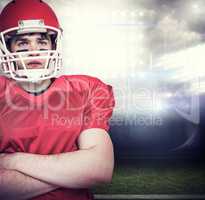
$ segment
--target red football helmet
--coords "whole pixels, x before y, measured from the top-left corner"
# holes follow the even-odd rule
[[[51,78],[56,76],[61,66],[62,61],[61,54],[61,41],[62,31],[59,24],[58,20],[53,10],[44,2],[40,0],[15,0],[7,4],[3,10],[0,15],[0,67],[3,74],[12,78],[19,81],[30,81],[34,82]],[[18,35],[27,34],[29,33],[44,33],[49,35],[52,39],[53,45],[52,43],[53,49],[51,50],[44,50],[42,56],[42,51],[11,52],[8,46],[9,40]],[[46,63],[44,67],[40,69],[28,69],[25,64],[25,60],[38,59],[45,59]],[[39,56],[30,57],[31,53]],[[22,63],[20,68],[18,63]]]

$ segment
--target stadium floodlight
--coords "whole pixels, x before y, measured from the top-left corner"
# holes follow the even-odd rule
[[[201,76],[205,76],[205,67],[204,69],[205,64],[204,55],[205,50],[205,46],[203,43],[202,45],[198,45],[172,53],[163,56],[159,59],[158,60],[155,66],[160,69],[166,71],[172,70],[173,71],[172,76],[168,77],[167,80],[169,81],[173,81],[176,83],[178,82],[191,81],[194,79],[196,79]]]

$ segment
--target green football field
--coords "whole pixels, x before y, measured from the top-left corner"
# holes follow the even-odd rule
[[[164,162],[158,161],[146,162],[146,164],[141,161],[135,161],[137,162],[127,164],[125,163],[116,163],[114,173],[113,180],[111,184],[96,187],[93,191],[97,194],[205,194],[205,165],[201,163],[193,162],[189,161],[184,163],[180,162],[180,164],[176,161],[169,162],[163,161]]]

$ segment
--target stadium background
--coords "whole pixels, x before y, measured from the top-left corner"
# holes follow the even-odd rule
[[[205,35],[205,2],[201,0],[90,0],[83,1],[77,0],[46,0],[55,10],[59,16],[64,30],[63,50],[64,66],[62,73],[71,74],[87,74],[98,77],[113,86],[116,99],[116,106],[113,117],[110,122],[111,126],[110,132],[115,148],[116,168],[112,185],[94,188],[95,193],[112,194],[204,194],[205,188],[204,156],[205,150],[205,138],[204,134],[205,124],[205,89],[204,85],[205,77],[204,57],[205,47],[204,43]],[[0,0],[0,10],[9,0]]]

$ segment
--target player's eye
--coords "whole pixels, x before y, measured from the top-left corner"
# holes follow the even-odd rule
[[[28,42],[24,41],[19,41],[21,42],[17,42],[17,45],[19,48],[28,46]]]
[[[50,44],[48,40],[44,39],[40,39],[38,42],[39,46],[39,50],[42,51],[46,51],[50,49],[49,43]]]
[[[48,45],[48,41],[46,40],[39,40],[38,43],[43,46],[47,46]]]
[[[24,52],[29,50],[28,45],[29,45],[27,41],[17,41],[16,46],[16,52]]]

